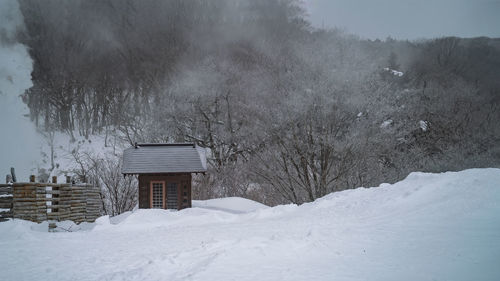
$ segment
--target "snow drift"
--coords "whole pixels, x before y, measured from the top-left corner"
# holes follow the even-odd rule
[[[384,184],[376,188],[361,188],[331,194],[312,203],[299,206],[287,205],[270,208],[239,198],[233,198],[194,202],[197,207],[180,211],[140,210],[122,215],[118,218],[101,217],[91,229],[87,226],[76,232],[40,233],[40,225],[18,220],[0,223],[0,246],[3,251],[0,257],[0,271],[6,280],[279,280],[500,280],[500,188],[500,169],[474,169],[440,174],[411,173],[405,180],[392,185]]]

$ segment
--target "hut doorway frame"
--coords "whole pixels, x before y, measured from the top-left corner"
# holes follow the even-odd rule
[[[162,193],[160,197],[162,205],[162,209],[165,209],[166,197],[166,182],[164,181],[151,181],[150,184],[150,208],[157,208],[159,207],[154,207],[156,202],[155,203],[154,190],[154,185],[157,184],[161,184],[162,188],[161,186]]]

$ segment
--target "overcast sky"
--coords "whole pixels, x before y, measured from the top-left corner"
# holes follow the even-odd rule
[[[304,0],[310,15],[310,19],[315,27],[339,27],[365,38],[378,39],[384,39],[390,36],[397,39],[416,39],[446,36],[475,37],[479,36],[500,37],[500,0],[372,0]]]

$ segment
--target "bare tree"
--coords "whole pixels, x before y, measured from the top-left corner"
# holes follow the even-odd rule
[[[343,179],[347,178],[355,167],[353,148],[349,143],[347,137],[349,127],[352,121],[350,117],[338,108],[320,104],[312,104],[305,112],[292,118],[281,127],[271,131],[271,145],[258,155],[261,160],[261,166],[255,168],[255,173],[281,193],[283,197],[292,202],[297,203],[312,201],[334,191],[345,189],[341,185]]]
[[[100,187],[102,203],[103,214],[114,216],[133,209],[136,206],[138,201],[137,178],[132,176],[124,177],[121,173],[121,156],[114,156],[100,157],[87,153],[80,153],[74,150],[73,156],[80,167],[73,171],[79,176],[81,181],[90,182]]]

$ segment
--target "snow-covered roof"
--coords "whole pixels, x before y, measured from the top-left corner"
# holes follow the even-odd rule
[[[149,174],[172,173],[191,173],[206,172],[206,164],[205,155],[199,152],[193,143],[180,143],[175,144],[138,144],[129,148],[124,151],[122,173],[125,174]]]

